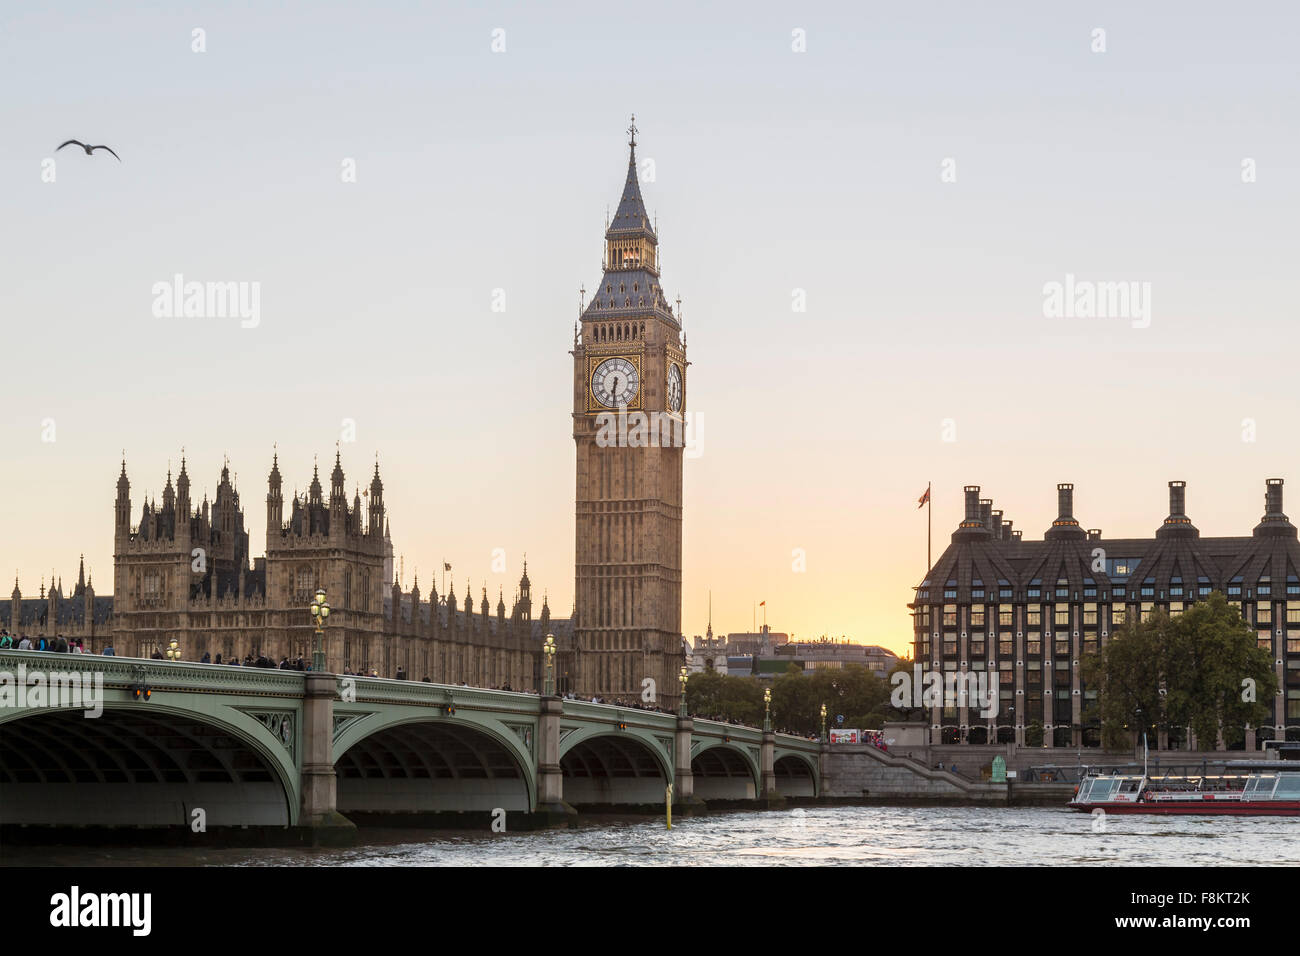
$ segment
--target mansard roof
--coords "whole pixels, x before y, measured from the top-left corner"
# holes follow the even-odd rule
[[[1051,528],[1043,540],[1024,541],[1003,531],[971,505],[979,488],[967,487],[967,516],[918,589],[928,593],[919,599],[924,603],[945,603],[944,591],[957,590],[956,601],[970,601],[973,591],[983,589],[986,602],[999,601],[1000,591],[1011,588],[1013,601],[1026,601],[1028,589],[1039,588],[1042,601],[1052,600],[1058,587],[1066,588],[1069,600],[1082,600],[1085,588],[1109,589],[1122,584],[1131,592],[1148,586],[1156,599],[1167,599],[1172,585],[1182,584],[1189,592],[1200,586],[1225,591],[1229,585],[1240,584],[1246,597],[1266,577],[1276,588],[1272,596],[1283,595],[1286,582],[1300,583],[1300,546],[1295,529],[1281,512],[1281,481],[1271,479],[1266,517],[1250,536],[1202,537],[1182,511],[1181,482],[1171,483],[1171,515],[1151,538],[1107,538],[1098,530],[1061,535]],[[1068,514],[1069,496],[1063,496],[1063,514]]]

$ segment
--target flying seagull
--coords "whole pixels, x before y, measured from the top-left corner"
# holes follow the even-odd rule
[[[120,161],[120,157],[109,147],[105,145],[87,145],[74,139],[70,139],[59,146],[56,151],[60,150],[66,146],[71,145],[75,145],[84,149],[86,155],[93,155],[93,150],[99,149],[103,149],[107,151]]]

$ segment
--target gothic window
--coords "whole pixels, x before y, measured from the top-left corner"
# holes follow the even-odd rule
[[[631,305],[631,301],[630,297],[626,297],[628,298],[625,298],[625,307],[630,307]]]

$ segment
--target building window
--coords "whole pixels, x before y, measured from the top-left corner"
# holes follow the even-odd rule
[[[1122,604],[1114,604],[1112,607],[1112,622],[1113,626],[1118,626],[1123,625],[1126,621],[1126,607]]]
[[[1085,604],[1083,611],[1083,623],[1085,627],[1092,626],[1096,626],[1097,622],[1097,605],[1095,604]]]
[[[1065,628],[1068,629],[1070,624],[1070,614],[1068,606],[1061,606],[1057,605],[1055,609],[1054,620],[1055,627],[1059,629]]]
[[[1037,606],[1027,609],[1027,625],[1033,627],[1041,626],[1041,608]]]
[[[957,623],[957,611],[955,605],[945,605],[943,613],[943,623],[945,627],[956,627]]]
[[[1026,653],[1030,656],[1034,656],[1041,655],[1041,636],[1038,632],[1034,632],[1027,635],[1027,648]]]
[[[1068,657],[1070,652],[1070,643],[1069,639],[1057,639],[1055,642],[1055,653],[1058,657],[1063,656]]]
[[[970,613],[970,625],[972,629],[983,628],[985,624],[985,609],[983,605],[971,606]]]
[[[999,656],[1004,657],[1010,657],[1013,653],[1013,642],[1009,635],[999,639]]]
[[[1256,624],[1272,624],[1272,609],[1271,604],[1261,602],[1256,605]]]
[[[1144,602],[1141,604],[1140,619],[1143,623],[1151,619],[1154,607],[1154,604],[1150,602]]]

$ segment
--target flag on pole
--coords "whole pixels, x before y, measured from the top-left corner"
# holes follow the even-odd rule
[[[762,602],[760,602],[759,606],[765,606],[766,602],[764,601]]]
[[[448,563],[444,562],[444,571],[450,571],[452,566]]]
[[[928,486],[927,489],[918,500],[918,509],[925,506],[930,501],[930,489]]]

